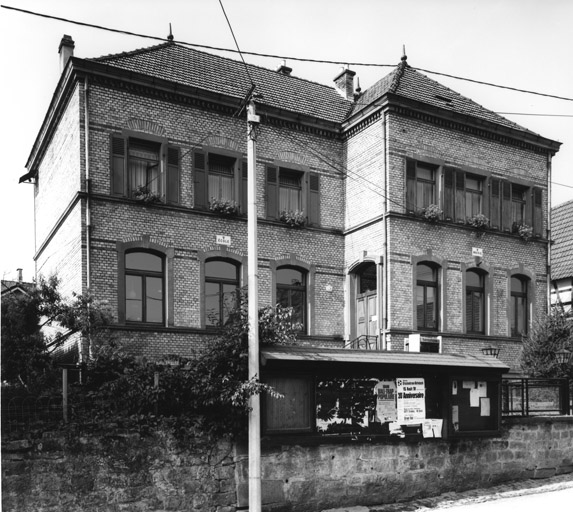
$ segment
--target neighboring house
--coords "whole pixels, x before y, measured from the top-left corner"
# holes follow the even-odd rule
[[[547,311],[548,266],[548,170],[559,145],[488,110],[411,68],[404,57],[392,72],[364,92],[355,91],[353,70],[341,69],[332,87],[296,78],[284,64],[275,71],[243,63],[168,42],[143,49],[92,59],[72,57],[74,42],[66,35],[61,43],[62,75],[27,163],[28,173],[20,179],[35,181],[37,274],[57,273],[68,292],[89,290],[115,310],[115,328],[134,352],[154,359],[173,352],[187,357],[208,346],[217,326],[227,318],[234,290],[247,284],[247,240],[246,197],[247,127],[243,107],[253,79],[258,94],[257,183],[259,303],[292,305],[302,348],[262,349],[263,371],[279,390],[289,388],[306,407],[317,401],[317,375],[330,372],[376,378],[421,377],[430,393],[452,425],[459,425],[436,389],[452,389],[451,396],[470,397],[469,382],[491,383],[486,400],[499,403],[498,382],[502,372],[517,372],[522,339],[536,313]],[[267,431],[308,431],[316,428],[312,418],[268,407]],[[305,226],[292,229],[283,220],[301,213]],[[482,355],[482,349],[492,344],[501,350],[498,360]],[[493,426],[482,418],[482,430]],[[287,415],[295,423],[285,427]]]
[[[1,280],[1,294],[2,298],[9,296],[13,296],[20,297],[29,296],[31,292],[35,287],[35,283],[24,282],[22,276],[22,269],[17,269],[18,275],[18,280]]]
[[[551,236],[553,243],[551,249],[551,303],[553,306],[560,305],[567,311],[571,309],[572,305],[573,287],[573,200],[571,200],[555,207],[551,211]]]

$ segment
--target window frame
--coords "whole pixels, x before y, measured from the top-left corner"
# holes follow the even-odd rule
[[[180,177],[181,173],[180,150],[177,146],[170,144],[166,137],[128,130],[124,130],[120,133],[111,133],[110,138],[110,195],[124,197],[132,199],[137,188],[132,182],[132,170],[130,166],[130,141],[136,141],[144,145],[157,143],[159,171],[158,189],[160,202],[164,204],[180,204]]]
[[[202,149],[197,149],[193,151],[193,160],[194,208],[206,210],[210,210],[210,204],[213,196],[210,194],[209,185],[209,180],[210,176],[215,175],[219,176],[223,174],[210,170],[210,160],[211,154],[218,157],[235,158],[232,174],[233,178],[233,193],[234,199],[229,201],[234,201],[241,214],[247,215],[248,201],[247,197],[248,189],[247,184],[248,164],[247,159],[241,154],[237,152],[220,148],[215,148],[207,147]]]
[[[439,266],[432,262],[425,261],[421,261],[416,264],[415,291],[414,299],[416,307],[416,329],[419,331],[429,331],[436,332],[440,330],[440,305],[439,282]],[[420,319],[418,313],[418,292],[421,286],[423,293],[423,308],[426,312],[427,304],[427,292],[428,288],[432,288],[434,291],[435,303],[433,307],[433,314],[435,325],[434,327],[429,327],[426,323],[426,315],[424,315],[424,320],[423,325],[420,325]],[[420,279],[418,270],[420,266],[424,266],[430,269],[433,275],[435,274],[435,280],[429,281]]]
[[[308,280],[308,272],[304,269],[300,267],[289,265],[284,265],[276,267],[276,292],[277,296],[276,303],[280,304],[279,295],[279,289],[286,290],[288,293],[289,305],[282,307],[292,307],[292,292],[302,292],[303,298],[302,316],[301,329],[292,328],[297,332],[305,333],[308,332],[308,294],[307,290]],[[283,270],[293,270],[300,273],[303,281],[302,285],[291,285],[283,283],[279,283],[279,274]]]
[[[512,330],[512,293],[511,280],[515,277],[522,280],[526,288],[526,299],[525,306],[526,320],[525,325],[526,331],[526,335],[530,332],[533,313],[536,309],[536,277],[534,273],[526,269],[522,264],[517,267],[507,271],[507,336],[518,340],[522,335],[513,335]]]
[[[418,214],[431,204],[438,204],[438,176],[440,169],[440,165],[424,161],[406,159],[406,185],[405,189],[406,195],[406,210],[410,213]],[[423,198],[417,197],[420,195],[419,188],[419,184],[431,184],[432,188],[431,194],[432,198],[427,205],[424,203]],[[432,172],[432,179],[429,180],[419,176],[418,169],[425,169]]]
[[[465,270],[464,277],[464,294],[465,298],[464,303],[464,329],[467,334],[486,334],[487,328],[488,316],[486,308],[487,307],[486,284],[486,273],[478,269],[472,267]],[[481,297],[480,304],[482,312],[482,324],[480,329],[469,328],[468,323],[469,317],[474,318],[472,306],[472,314],[468,316],[468,292],[471,292],[471,296],[473,297],[475,293],[480,293]],[[468,285],[467,280],[468,273],[475,274],[478,278],[482,286],[476,286]],[[471,303],[473,307],[474,302],[472,298]],[[472,320],[472,327],[475,327]]]
[[[205,290],[204,301],[205,299],[205,324],[207,329],[220,329],[226,322],[224,316],[224,297],[226,293],[224,290],[225,285],[236,285],[231,293],[237,294],[240,289],[241,280],[240,275],[241,268],[239,263],[233,260],[226,258],[214,257],[216,258],[208,258],[205,262],[204,280]],[[209,283],[217,285],[218,289],[217,293],[218,297],[218,312],[219,324],[215,325],[208,322],[207,299],[207,286]],[[209,263],[220,262],[233,266],[235,270],[235,279],[230,279],[222,277],[210,276],[208,274],[207,268]],[[223,317],[223,320],[221,324],[221,317]]]
[[[321,199],[320,186],[321,178],[319,173],[313,171],[307,166],[300,164],[278,161],[276,161],[272,164],[265,165],[265,188],[266,218],[269,220],[279,220],[281,216],[280,196],[281,184],[281,175],[300,176],[300,207],[306,218],[306,225],[316,226],[320,225],[320,197]]]
[[[150,240],[149,235],[143,235],[141,239],[129,242],[116,241],[117,267],[117,312],[118,324],[125,325],[146,327],[169,327],[174,326],[174,248],[161,245]],[[125,278],[126,274],[125,261],[126,254],[131,252],[147,252],[161,257],[163,262],[163,322],[157,323],[126,321],[126,289]]]

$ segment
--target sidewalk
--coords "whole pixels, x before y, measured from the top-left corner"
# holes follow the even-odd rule
[[[461,492],[451,492],[437,496],[399,503],[370,506],[345,507],[326,510],[322,512],[426,512],[432,510],[438,510],[467,504],[480,503],[519,496],[523,496],[543,493],[565,489],[573,489],[573,473],[542,479],[533,479],[512,482],[498,486]]]

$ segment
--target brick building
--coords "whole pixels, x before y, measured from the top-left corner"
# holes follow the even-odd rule
[[[475,367],[490,365],[480,360],[483,348],[492,344],[500,349],[500,360],[516,371],[521,339],[537,312],[546,312],[548,301],[548,173],[559,143],[540,136],[480,106],[408,66],[405,55],[393,71],[365,91],[355,90],[353,70],[342,69],[331,87],[296,78],[284,64],[274,71],[243,63],[168,42],[156,46],[93,59],[73,57],[74,42],[66,35],[60,46],[62,75],[21,179],[35,181],[37,274],[58,273],[69,292],[90,290],[113,307],[117,329],[136,352],[153,358],[172,353],[187,355],[204,346],[229,309],[228,292],[246,284],[247,241],[246,198],[246,123],[241,109],[253,80],[258,94],[257,111],[261,118],[257,142],[257,196],[260,305],[280,303],[294,307],[301,345],[325,348],[367,348],[372,353],[429,352],[476,358]],[[291,220],[303,219],[303,228],[286,224],[284,211]],[[417,362],[430,361],[434,354],[423,354]]]

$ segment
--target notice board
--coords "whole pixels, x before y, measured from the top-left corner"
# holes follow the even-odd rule
[[[479,376],[474,377],[450,378],[449,395],[449,415],[450,431],[453,435],[473,432],[480,433],[499,430],[500,407],[499,396],[500,383],[498,379],[489,379]]]

